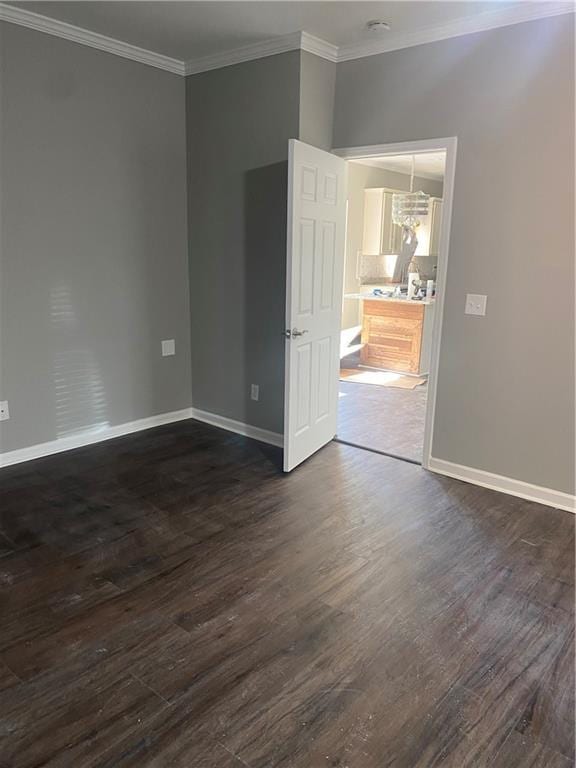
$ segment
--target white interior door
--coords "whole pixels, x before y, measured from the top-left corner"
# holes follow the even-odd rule
[[[296,140],[289,140],[286,343],[284,446],[284,471],[290,471],[333,438],[337,428],[338,380],[346,217],[346,191],[347,164],[343,159]]]

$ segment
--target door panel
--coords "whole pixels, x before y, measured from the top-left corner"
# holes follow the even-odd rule
[[[310,344],[301,344],[296,351],[297,383],[298,388],[296,430],[296,435],[300,435],[310,428],[311,396],[312,364],[312,350]]]
[[[302,200],[314,202],[316,201],[317,186],[317,170],[315,167],[307,166],[303,164],[301,168],[301,196]]]
[[[284,449],[284,469],[288,472],[333,438],[336,433],[337,413],[339,352],[345,234],[346,163],[338,157],[293,139],[289,147],[288,229],[287,272],[285,404]]]
[[[303,219],[300,223],[300,248],[297,257],[296,270],[298,274],[298,313],[301,319],[312,314],[313,306],[314,280],[314,260],[315,238],[315,221],[310,219]]]
[[[331,359],[332,345],[330,336],[318,341],[317,345],[318,353],[318,379],[317,383],[318,389],[318,398],[317,423],[322,420],[329,417],[330,411],[330,387],[331,383],[330,378],[332,368],[330,364]]]
[[[319,309],[324,312],[333,310],[334,292],[334,280],[335,258],[336,236],[336,226],[334,222],[328,221],[322,222],[322,236],[321,259],[320,282],[319,292],[320,296]]]

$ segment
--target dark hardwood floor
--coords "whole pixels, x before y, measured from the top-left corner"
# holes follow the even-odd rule
[[[574,519],[572,515],[428,473],[419,467],[333,442],[288,477],[279,472],[277,451],[190,420],[5,470],[0,473],[0,767],[139,768],[433,768],[570,768],[574,763]]]
[[[418,462],[422,461],[427,392],[427,385],[421,385],[411,390],[360,383],[339,381],[338,425],[338,439],[365,447],[369,449],[390,454]]]

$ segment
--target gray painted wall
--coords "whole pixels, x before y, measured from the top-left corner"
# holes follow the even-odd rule
[[[277,432],[283,431],[284,339],[286,247],[287,159],[288,140],[299,136],[300,52],[296,51],[186,77],[188,160],[189,263],[191,304],[192,394],[194,407]],[[260,402],[250,400],[250,383],[260,384]]]
[[[333,145],[332,140],[336,74],[336,64],[302,50],[300,65],[300,106],[299,137],[302,141],[329,151]]]
[[[6,23],[1,28],[1,259],[0,398],[10,402],[12,420],[2,424],[1,450],[13,450],[97,425],[117,424],[190,405],[190,317],[193,355],[192,399],[194,406],[275,431],[282,430],[284,343],[280,335],[284,320],[287,142],[291,136],[328,147],[332,66],[308,54],[289,53],[193,76],[187,79]],[[574,134],[573,29],[564,16],[338,64],[333,145],[342,147],[458,134],[459,148],[434,447],[434,456],[569,492],[574,491],[574,315],[573,310]],[[488,315],[483,319],[463,316],[465,292],[488,293]],[[160,339],[177,338],[177,357],[160,358]],[[186,138],[188,153],[188,264],[186,253]],[[249,401],[251,382],[261,385],[261,402]]]
[[[114,425],[190,406],[189,311],[187,276],[184,80],[180,77],[83,46],[7,23],[0,25],[1,86],[1,241],[0,399],[9,399],[11,419],[0,426],[2,452],[44,442],[98,425]],[[166,338],[176,338],[177,356],[162,359],[160,341]]]
[[[433,456],[573,494],[574,490],[574,27],[568,16],[560,16],[338,64],[334,136],[334,146],[343,147],[458,135],[458,152]],[[488,294],[486,318],[465,316],[463,311],[466,292]]]

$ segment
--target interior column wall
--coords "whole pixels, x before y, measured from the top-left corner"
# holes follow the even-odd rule
[[[191,308],[192,401],[193,407],[277,433],[283,432],[285,287],[286,265],[287,166],[288,140],[299,136],[300,96],[300,51],[294,51],[191,76],[186,79],[188,170],[189,269]],[[251,400],[251,383],[260,385],[259,401]]]
[[[333,147],[333,126],[336,72],[336,64],[306,51],[300,51],[300,89],[299,138],[304,142],[328,151]]]

